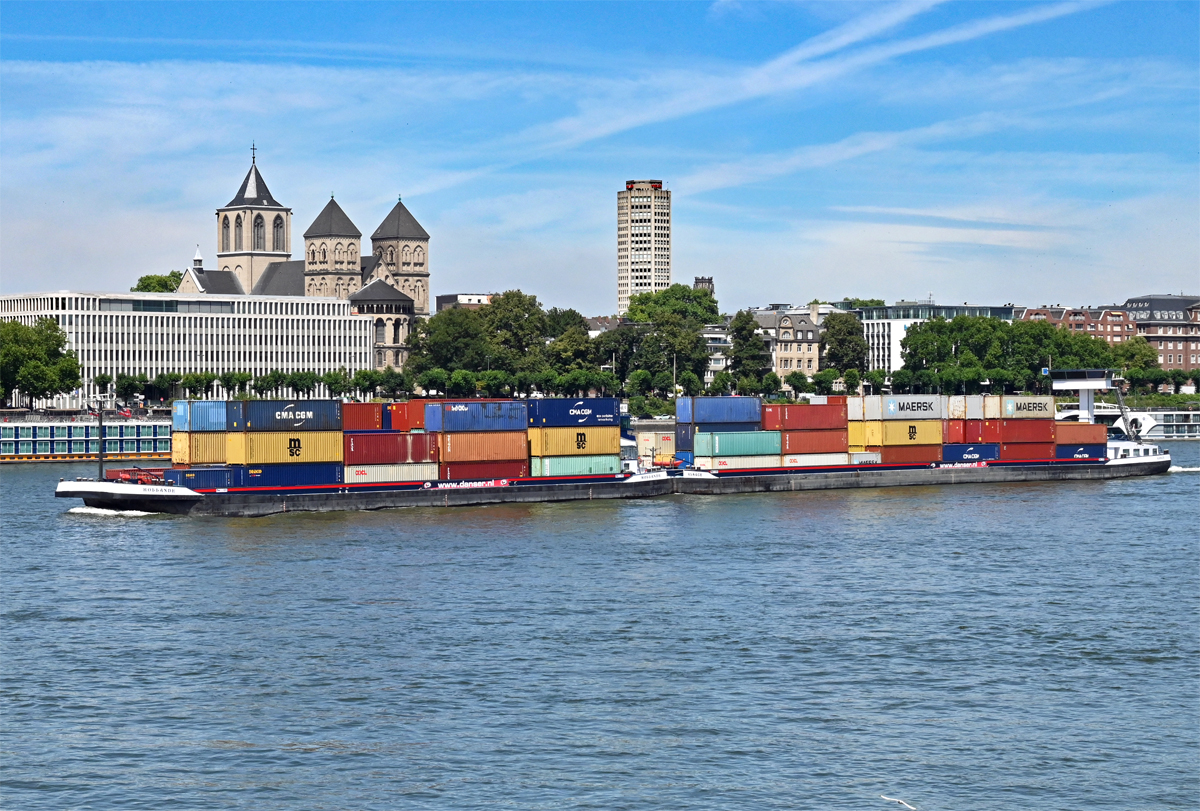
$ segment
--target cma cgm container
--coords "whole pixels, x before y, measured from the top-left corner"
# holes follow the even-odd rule
[[[1105,459],[1107,455],[1107,444],[1060,444],[1056,445],[1056,453],[1055,458],[1060,459]]]
[[[178,465],[222,464],[226,463],[226,442],[224,433],[210,432],[172,433],[172,463]]]
[[[190,489],[226,489],[232,486],[231,469],[227,467],[206,468],[169,469],[163,472],[164,480],[174,485],[186,487]]]
[[[401,464],[348,465],[344,469],[344,483],[351,484],[435,481],[439,478],[439,465],[435,463]]]
[[[546,398],[526,400],[529,427],[603,426],[620,426],[620,400],[616,398],[586,398],[580,399],[558,398]]]
[[[1000,420],[1000,443],[1054,443],[1056,439],[1056,423],[1052,420],[1014,419]]]
[[[530,458],[530,475],[537,477],[616,474],[621,472],[621,461],[619,455],[589,455],[585,456],[537,457]]]
[[[786,453],[781,456],[781,466],[786,467],[840,466],[850,464],[850,454],[846,453]]]
[[[529,476],[529,467],[527,459],[509,461],[469,462],[443,462],[439,467],[439,478],[443,480],[453,480],[476,479],[480,480],[521,478]]]
[[[261,432],[270,431],[342,431],[342,401],[330,400],[266,400],[262,401],[229,401],[228,430]]]
[[[425,430],[425,414],[426,400],[413,400],[408,402],[391,403],[386,406],[387,414],[385,418],[389,430],[406,432],[416,429]]]
[[[180,432],[214,432],[226,430],[226,413],[227,405],[225,401],[199,401],[175,400],[172,407],[172,430]]]
[[[343,431],[373,431],[384,430],[383,419],[384,407],[382,403],[344,403],[343,408]]]
[[[882,420],[940,420],[944,418],[943,395],[893,395],[884,397]]]
[[[1003,396],[1002,401],[1002,419],[1032,419],[1053,420],[1055,416],[1054,398],[1050,396]]]
[[[425,430],[433,432],[451,432],[524,431],[528,425],[527,409],[525,402],[509,401],[447,401],[425,405]]]
[[[874,447],[882,445],[883,425],[882,421],[866,421],[862,422],[849,422],[848,427],[848,441],[850,446],[869,446]]]
[[[849,443],[847,429],[842,430],[798,431],[784,431],[781,435],[781,448],[783,454],[843,454],[848,451]]]
[[[1000,447],[1000,460],[1047,460],[1056,458],[1056,447],[1053,443],[1037,442],[1027,443],[1002,443]]]
[[[778,457],[782,452],[782,438],[780,432],[772,431],[749,432],[697,433],[693,439],[693,451],[697,458],[704,457],[763,456],[770,455]]]
[[[931,445],[885,446],[880,451],[882,464],[911,464],[940,462],[942,458],[942,444]]]
[[[1097,424],[1070,422],[1057,422],[1055,428],[1055,439],[1058,445],[1107,445],[1107,427],[1103,424]]]
[[[439,458],[441,462],[471,462],[525,460],[528,458],[528,443],[526,430],[516,431],[494,431],[438,434],[439,448]]]
[[[942,420],[932,420],[896,421],[883,421],[882,442],[883,447],[912,445],[916,446],[927,445],[942,445]]]
[[[943,446],[942,460],[946,462],[970,462],[996,460],[1000,458],[1000,445],[979,443],[977,444],[947,444]]]
[[[266,465],[311,462],[337,462],[339,471],[343,460],[343,434],[339,431],[269,431],[265,432],[229,432],[225,434],[226,444],[226,463],[233,465]]]
[[[694,466],[702,470],[739,470],[763,468],[780,468],[781,455],[725,456],[704,456],[696,455],[694,459]]]
[[[825,430],[846,429],[848,405],[842,404],[828,404],[826,405],[769,405],[763,406],[762,426],[764,430],[782,430],[786,431],[807,430]]]
[[[608,455],[620,455],[620,426],[579,426],[577,427],[550,427],[542,428],[532,427],[528,429],[529,456],[546,457]]]
[[[754,397],[682,397],[676,399],[676,420],[682,423],[762,423],[761,399]]]
[[[233,487],[280,487],[343,484],[343,465],[339,463],[282,464],[249,465],[232,469]]]
[[[343,460],[346,465],[386,465],[416,463],[436,463],[438,459],[438,435],[421,433],[380,432],[376,433],[343,433]]]

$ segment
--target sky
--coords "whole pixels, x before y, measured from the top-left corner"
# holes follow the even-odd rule
[[[1200,4],[1153,2],[731,2],[366,3],[4,3],[0,24],[0,291],[122,291],[142,275],[189,267],[196,247],[215,268],[215,210],[233,197],[249,167],[251,143],[272,196],[293,210],[293,255],[302,255],[302,233],[333,194],[361,231],[370,235],[399,196],[430,234],[431,294],[524,290],[548,305],[599,315],[616,311],[616,195],[628,179],[662,179],[673,194],[673,279],[713,276],[721,309],[861,297],[998,305],[1100,305],[1150,293],[1200,292]]]

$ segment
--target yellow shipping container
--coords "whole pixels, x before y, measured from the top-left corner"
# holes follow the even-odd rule
[[[226,457],[225,432],[173,432],[172,437],[172,463],[177,465],[224,464]]]
[[[870,421],[866,422],[848,422],[848,443],[852,446],[868,446],[877,447],[883,445],[883,421]]]
[[[226,439],[226,464],[265,464],[311,462],[343,462],[343,436],[341,431],[274,431],[270,432],[230,432],[224,435]]]
[[[530,456],[542,457],[551,456],[613,455],[620,454],[620,426],[529,428],[528,433]]]
[[[941,445],[943,440],[943,428],[941,420],[919,420],[913,421],[893,420],[883,422],[882,446],[930,445]]]

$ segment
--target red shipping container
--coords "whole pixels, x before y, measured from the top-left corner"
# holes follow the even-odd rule
[[[962,444],[966,442],[965,435],[965,420],[943,420],[943,444]]]
[[[782,453],[789,454],[844,453],[848,451],[848,430],[825,430],[815,431],[786,431],[782,433]]]
[[[983,420],[964,420],[964,435],[962,441],[965,444],[969,444],[984,443]]]
[[[838,405],[794,405],[782,406],[782,430],[790,431],[807,430],[834,430],[847,428],[847,408],[845,404]]]
[[[411,434],[394,432],[382,433],[352,433],[344,435],[344,460],[347,465],[396,464],[434,462],[438,461],[437,434]]]
[[[982,437],[981,442],[985,443],[998,444],[1002,441],[1001,436],[1001,420],[986,420],[982,422]]]
[[[1107,443],[1107,427],[1103,424],[1097,424],[1070,422],[1058,422],[1056,426],[1056,443],[1060,445],[1085,445],[1092,444],[1099,445]]]
[[[392,403],[388,405],[391,421],[391,430],[407,432],[413,429],[424,429],[424,417],[426,400],[412,400],[412,401]]]
[[[507,479],[528,477],[528,460],[514,460],[512,461],[486,462],[456,462],[443,464],[439,467],[440,479],[444,480],[463,479]]]
[[[830,405],[847,405],[847,395],[831,395],[827,397],[826,403]]]
[[[1014,419],[1012,420],[1001,420],[1000,443],[1054,443],[1056,439],[1055,420],[1027,419]]]
[[[781,405],[762,405],[762,429],[768,431],[778,431],[782,430],[782,409],[785,407]]]
[[[382,429],[382,417],[383,403],[344,403],[342,407],[343,415],[343,431],[373,431]]]
[[[938,462],[942,460],[942,445],[913,445],[909,446],[883,446],[881,460],[882,464],[910,464]]]
[[[1000,460],[1052,460],[1056,458],[1055,443],[1007,443],[1000,446]],[[1033,420],[1017,420],[1028,422],[1036,422]]]

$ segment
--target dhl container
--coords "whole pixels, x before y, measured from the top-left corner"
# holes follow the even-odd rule
[[[976,443],[983,442],[983,420],[964,420],[964,428],[963,443]]]
[[[1003,396],[1002,401],[1002,419],[1030,419],[1053,420],[1055,416],[1054,398],[1050,396]]]
[[[675,431],[657,431],[655,432],[639,432],[636,436],[638,447],[638,456],[643,457],[652,457],[659,454],[673,455],[676,449],[675,441],[676,437]]]
[[[1002,418],[1003,407],[1002,404],[1002,397],[998,395],[984,395],[984,409],[983,420],[998,420]]]
[[[1107,458],[1107,444],[1056,444],[1056,459],[1097,459],[1102,460]]]
[[[620,426],[620,400],[616,398],[545,398],[526,400],[529,427],[611,426]]]
[[[1002,443],[1000,447],[1000,460],[1050,460],[1056,458],[1056,451],[1054,443],[1038,442],[1017,443]]]
[[[201,400],[195,401],[175,400],[172,407],[172,430],[180,432],[218,432],[226,430],[226,401],[217,401]]]
[[[892,395],[884,397],[882,420],[940,420],[944,418],[943,395]]]
[[[275,431],[306,431],[317,432],[342,430],[342,402],[335,400],[260,400],[256,401],[230,401],[227,405],[227,430],[256,432]]]
[[[801,430],[833,430],[846,428],[848,407],[845,403],[821,405],[768,405],[763,407],[762,428],[769,431],[776,430],[792,431]]]
[[[756,397],[745,397],[729,396],[727,397],[682,397],[676,399],[676,420],[682,423],[737,423],[752,422],[761,424],[761,400]]]
[[[882,444],[885,448],[889,446],[903,446],[938,445],[942,444],[942,420],[929,420],[897,421],[883,421]]]
[[[781,433],[781,449],[783,454],[799,454],[803,455],[818,454],[843,454],[849,451],[848,430],[795,431],[785,431]]]
[[[879,464],[883,461],[881,452],[877,451],[866,452],[862,451],[848,453],[850,465]]]
[[[526,402],[473,400],[469,401],[446,401],[427,404],[425,410],[425,429],[432,432],[494,432],[525,430],[528,426]]]
[[[984,443],[1001,443],[1001,421],[998,419],[985,419],[981,425],[981,438]]]
[[[1060,445],[1107,445],[1107,427],[1103,424],[1096,424],[1072,422],[1057,422],[1055,429],[1055,442]]]
[[[1028,419],[1008,419],[1000,421],[1000,440],[1002,444],[1013,443],[1054,443],[1056,439],[1056,422],[1051,419],[1040,420]]]
[[[781,456],[780,461],[781,466],[787,467],[840,466],[850,464],[849,453],[822,453],[786,453]]]
[[[609,475],[621,473],[621,461],[619,455],[599,455],[544,457],[533,457],[530,461],[530,475],[537,477],[576,476],[587,475]]]
[[[187,433],[172,433],[171,456],[172,464],[183,465],[222,464],[226,462],[226,445],[225,432],[187,432]]]
[[[437,434],[439,447],[439,460],[444,463],[453,462],[473,462],[527,460],[528,456],[528,443],[526,431],[523,427],[520,431],[498,431],[447,433]]]
[[[780,432],[772,431],[747,432],[697,433],[693,439],[694,444],[693,451],[697,458],[704,457],[762,456],[770,455],[778,457],[782,452],[782,440]]]
[[[930,445],[884,446],[881,450],[881,463],[886,465],[897,464],[911,464],[939,462],[942,460],[942,444]]]
[[[1000,445],[980,443],[974,444],[961,443],[944,445],[943,449],[942,460],[948,462],[970,462],[996,460],[1000,458]]]
[[[439,466],[440,480],[503,480],[526,477],[530,474],[528,460],[522,459],[507,461],[466,462],[444,462]]]
[[[982,395],[955,395],[948,398],[946,418],[952,420],[979,420],[983,419],[984,408]]]
[[[848,440],[850,446],[882,446],[883,425],[882,421],[865,421],[863,422],[849,422],[848,427]]]
[[[705,456],[695,455],[694,466],[702,470],[739,470],[763,468],[779,468],[781,464],[781,455],[775,454],[771,455],[735,456]]]
[[[943,444],[960,444],[965,442],[965,419],[951,419],[947,420],[943,420]]]
[[[166,482],[194,490],[226,489],[232,486],[231,469],[227,467],[214,467],[212,468],[192,468],[170,469],[164,471],[163,477]]]
[[[231,468],[234,487],[254,488],[263,487],[291,487],[333,485],[342,484],[344,467],[339,463],[308,463],[304,464],[269,464],[240,466]]]
[[[346,465],[378,465],[420,463],[436,463],[438,459],[437,434],[418,433],[382,432],[378,433],[347,433],[343,435],[343,459]]]
[[[438,463],[352,465],[347,465],[344,469],[344,483],[351,485],[355,484],[434,481],[438,479],[439,471]]]
[[[390,421],[389,430],[407,432],[417,429],[425,429],[425,411],[426,401],[422,400],[410,400],[412,401],[391,403],[387,405],[388,417]]]
[[[579,426],[567,427],[528,428],[529,455],[539,457],[588,456],[620,454],[620,426]]]
[[[343,431],[372,431],[383,430],[383,416],[384,406],[380,403],[344,403],[343,408]]]
[[[265,465],[308,462],[338,462],[339,472],[343,458],[343,434],[339,431],[287,431],[241,432],[226,432],[226,463],[233,465]]]

